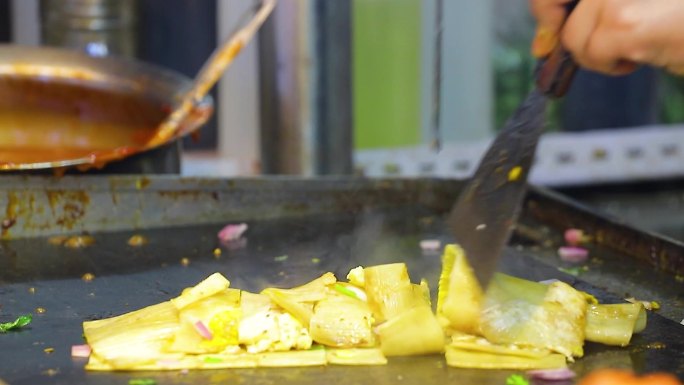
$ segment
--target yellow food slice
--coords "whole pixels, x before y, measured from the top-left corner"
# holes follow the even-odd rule
[[[364,286],[369,304],[377,322],[383,322],[396,316],[415,306],[415,300],[414,291],[409,276],[407,267],[405,263],[395,263],[391,264],[378,265],[364,268]]]
[[[547,349],[541,349],[529,347],[523,347],[515,345],[507,345],[493,344],[484,338],[476,336],[460,334],[452,335],[452,340],[448,347],[457,348],[457,349],[487,353],[499,355],[510,355],[533,358],[538,358],[546,356],[552,353]]]
[[[487,353],[483,352],[465,350],[453,347],[446,347],[446,357],[447,365],[454,367],[465,368],[488,369],[508,369],[515,370],[546,369],[561,368],[566,367],[566,358],[561,354],[555,353],[540,357],[528,357]]]
[[[322,366],[327,364],[326,352],[325,349],[311,349],[309,350],[297,351],[261,353],[257,355],[257,366],[262,367],[292,367],[315,366]]]
[[[319,302],[315,305],[314,312],[309,325],[310,337],[316,342],[327,346],[348,348],[355,347],[367,347],[375,345],[375,336],[372,330],[373,318],[372,313],[368,304],[360,300],[344,296],[336,296]]]
[[[585,329],[585,338],[589,341],[602,343],[607,345],[626,346],[628,345],[633,334],[641,330],[645,327],[645,311],[642,303],[626,303],[620,304],[590,305],[587,311],[587,319]]]
[[[444,253],[442,257],[442,269],[439,281],[437,308],[437,315],[446,329],[472,334],[479,334],[479,328],[480,314],[483,296],[482,290],[462,248],[456,245],[451,244],[445,246]]]
[[[541,289],[546,290],[543,297],[538,296],[536,283],[529,283],[533,289],[516,295],[515,290],[499,287],[501,280],[508,285],[520,280],[524,286],[528,285],[527,281],[496,274],[487,294],[487,300],[481,316],[480,329],[485,339],[498,344],[513,344],[548,349],[563,354],[569,359],[582,356],[587,303],[583,294],[563,282],[555,282]]]
[[[419,306],[411,309],[398,316],[391,319],[378,326],[376,330],[380,340],[382,352],[387,356],[403,356],[439,353],[443,351],[445,342],[445,338],[444,333],[439,323],[429,307],[425,306]]]
[[[196,285],[184,290],[181,295],[171,300],[171,302],[178,309],[182,309],[192,303],[223,291],[229,287],[230,283],[224,276],[219,273],[214,273]]]
[[[329,364],[340,365],[383,365],[387,364],[387,359],[382,352],[381,349],[375,348],[361,348],[339,349],[330,349],[326,349],[326,357]]]

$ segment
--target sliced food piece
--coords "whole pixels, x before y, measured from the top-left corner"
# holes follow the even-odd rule
[[[450,244],[445,247],[442,259],[442,269],[439,281],[437,308],[437,315],[445,329],[458,331],[473,334],[478,334],[481,307],[483,295],[482,290],[466,257],[464,250],[457,245]]]
[[[116,369],[127,369],[145,363],[153,363],[162,358],[171,355],[164,353],[164,349],[179,327],[178,310],[171,302],[167,301],[105,320],[83,322],[84,335],[92,350],[91,360],[95,357],[101,359]]]
[[[308,328],[311,318],[313,315],[313,301],[309,302],[301,301],[299,296],[295,293],[290,292],[287,290],[271,288],[268,288],[262,291],[262,294],[267,296],[276,304],[292,315],[294,317],[303,325]]]
[[[327,346],[344,348],[359,347],[369,347],[375,345],[375,337],[372,331],[373,318],[372,313],[368,304],[360,300],[344,296],[338,296],[317,302],[315,306],[313,315],[310,321],[309,328],[312,339],[316,342]]]
[[[642,303],[624,303],[622,304],[613,304],[589,305],[587,312],[587,320],[585,328],[585,338],[589,341],[602,343],[607,345],[626,346],[628,345],[633,334],[642,330],[645,326],[646,314]]]
[[[462,334],[454,334],[452,337],[451,343],[447,346],[459,349],[464,350],[503,355],[511,355],[524,357],[537,358],[543,357],[549,355],[551,352],[547,349],[542,349],[531,347],[526,347],[510,344],[506,345],[494,344],[481,337]]]
[[[376,328],[376,332],[380,340],[382,352],[387,356],[400,356],[417,355],[443,352],[445,341],[444,333],[440,325],[429,306],[420,306],[411,309],[383,323]]]
[[[224,276],[219,273],[214,273],[204,280],[195,286],[185,289],[181,294],[181,295],[171,300],[171,303],[178,309],[182,309],[192,303],[223,291],[229,287],[230,283]]]
[[[242,317],[240,306],[241,291],[237,289],[226,289],[223,291],[188,305],[179,312],[180,326],[168,348],[167,352],[198,353],[217,353],[229,346],[237,345],[238,341],[237,335],[238,325]]]
[[[378,265],[364,268],[364,286],[369,304],[373,310],[373,314],[377,322],[383,322],[403,313],[415,306],[416,304],[413,288],[409,276],[407,267],[405,263],[396,263],[392,264]]]
[[[287,311],[306,327],[308,327],[311,318],[313,314],[313,303],[326,298],[328,290],[328,286],[336,283],[336,279],[334,275],[328,272],[320,277],[304,285],[291,289],[268,288],[263,290],[261,294],[268,296],[273,302]]]
[[[292,315],[288,313],[275,310],[269,310],[264,312],[254,314],[249,317],[245,318],[240,322],[238,335],[240,345],[244,345],[249,353],[258,353],[268,351],[279,351],[300,350],[309,349],[312,344],[312,340],[307,329],[296,319]]]
[[[584,295],[570,286],[560,281],[547,285],[506,276],[502,274],[495,274],[488,290],[482,313],[480,327],[483,336],[493,343],[521,345],[547,349],[560,353],[571,359],[583,356],[583,348],[587,303]]]
[[[561,354],[554,353],[540,357],[528,357],[512,355],[495,354],[477,351],[473,351],[447,346],[446,351],[446,357],[447,365],[454,367],[465,368],[488,369],[505,369],[522,370],[535,369],[558,368],[566,367],[566,358]]]

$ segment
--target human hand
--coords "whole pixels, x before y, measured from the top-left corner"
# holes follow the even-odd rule
[[[665,68],[674,73],[684,74],[684,0],[581,0],[569,18],[566,14],[565,6],[570,0],[529,0],[531,12],[538,21],[537,33],[532,45],[532,54],[538,57],[545,57],[558,43],[559,39],[578,64],[589,69],[608,74],[617,75],[625,74],[635,70],[638,64],[649,64]]]

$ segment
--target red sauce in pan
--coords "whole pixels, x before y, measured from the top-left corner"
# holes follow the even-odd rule
[[[109,161],[122,158],[142,150],[168,112],[168,104],[139,93],[91,88],[66,82],[44,81],[36,79],[0,77],[0,169],[18,169],[20,165],[46,162],[59,166],[61,162],[86,158],[89,166],[99,167]]]

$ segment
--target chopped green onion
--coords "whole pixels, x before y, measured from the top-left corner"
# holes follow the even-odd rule
[[[204,358],[204,362],[207,363],[222,363],[223,361],[224,360],[219,357],[218,357],[209,356]]]
[[[506,385],[529,385],[529,381],[523,376],[518,374],[514,374],[509,376],[506,380]]]
[[[339,292],[339,293],[350,297],[355,299],[359,299],[356,293],[352,290],[347,288],[342,285],[336,283],[333,287],[335,291]]]
[[[288,258],[288,256],[286,255],[281,255],[283,256],[279,256],[272,258],[277,262],[283,262],[287,260]]]
[[[149,378],[134,378],[129,380],[128,384],[131,385],[156,385],[157,381],[153,379]]]
[[[32,314],[29,314],[18,317],[14,322],[0,323],[0,333],[5,333],[12,330],[16,330],[21,328],[29,324],[32,320]]]
[[[588,271],[588,267],[586,266],[579,266],[575,267],[567,268],[559,267],[558,270],[567,274],[575,276],[579,276],[582,273]]]

